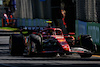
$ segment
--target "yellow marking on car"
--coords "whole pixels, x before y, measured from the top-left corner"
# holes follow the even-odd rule
[[[59,40],[57,40],[62,42],[66,40]]]
[[[46,23],[52,23],[52,21],[46,21]]]
[[[65,49],[68,50],[68,48]]]

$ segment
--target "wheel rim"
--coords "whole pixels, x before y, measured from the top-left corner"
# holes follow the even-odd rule
[[[30,55],[31,53],[31,46],[30,41],[28,41],[27,48],[27,55]]]
[[[36,47],[34,42],[32,42],[32,52],[36,52],[36,48],[35,50]]]

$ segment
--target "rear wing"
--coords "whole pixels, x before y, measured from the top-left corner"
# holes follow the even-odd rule
[[[76,34],[74,32],[70,32],[68,34],[64,34],[63,33],[64,37],[74,36]]]

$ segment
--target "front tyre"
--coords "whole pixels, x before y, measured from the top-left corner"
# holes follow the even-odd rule
[[[30,55],[38,53],[42,51],[41,38],[41,37],[37,35],[32,34],[30,35],[29,35],[27,48],[28,52],[27,53],[27,55],[31,56]]]

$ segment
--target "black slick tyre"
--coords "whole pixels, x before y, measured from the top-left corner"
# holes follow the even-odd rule
[[[36,45],[33,41],[29,40],[27,47],[27,55],[30,56],[34,55],[37,51],[36,49]]]
[[[9,44],[9,46],[10,54],[15,56],[16,55],[23,55],[24,49],[25,48],[24,43],[24,36],[20,34],[16,34],[18,35],[10,35]]]
[[[31,44],[32,42],[35,43],[36,48],[37,52],[40,52],[42,49],[42,40],[40,36],[38,35],[31,34],[30,37]]]
[[[30,36],[29,34],[28,45],[27,46],[28,50],[27,55],[29,55],[30,56],[36,54],[34,53],[38,53],[42,51],[42,45],[41,44],[42,40],[41,42],[41,37],[37,35],[31,34]]]

